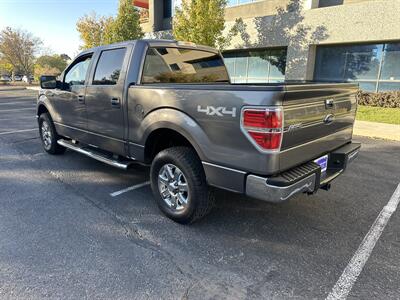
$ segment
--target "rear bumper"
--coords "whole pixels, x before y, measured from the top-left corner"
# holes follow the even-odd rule
[[[246,195],[260,200],[277,203],[285,201],[297,194],[304,193],[315,193],[319,188],[323,188],[328,186],[330,182],[343,173],[347,167],[358,155],[361,144],[357,143],[350,143],[328,154],[328,167],[326,172],[321,176],[321,170],[320,166],[312,161],[305,164],[282,173],[273,177],[264,177],[253,175],[248,175],[246,179],[246,184],[245,191]]]

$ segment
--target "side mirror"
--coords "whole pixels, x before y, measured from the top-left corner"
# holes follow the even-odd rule
[[[40,85],[42,89],[54,89],[59,87],[60,85],[61,84],[57,81],[56,76],[54,76],[44,75],[40,77]]]

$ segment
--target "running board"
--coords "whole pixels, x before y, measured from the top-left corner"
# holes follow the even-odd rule
[[[113,158],[101,153],[97,153],[96,150],[92,149],[88,147],[81,147],[78,145],[72,143],[72,142],[65,140],[61,139],[57,141],[58,144],[64,147],[85,155],[91,158],[95,159],[99,161],[118,168],[126,170],[130,165],[134,163],[133,161],[121,161]]]

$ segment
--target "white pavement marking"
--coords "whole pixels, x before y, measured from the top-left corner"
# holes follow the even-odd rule
[[[111,197],[115,197],[122,194],[139,188],[149,185],[151,183],[148,181],[141,183],[124,189],[111,193],[110,194]]]
[[[34,116],[21,116],[10,118],[0,118],[0,121],[16,121],[22,119],[29,119],[36,120],[36,115],[32,115]]]
[[[3,112],[20,111],[25,110],[36,110],[36,108],[32,107],[34,108],[22,108],[14,109],[0,110],[0,113]]]
[[[396,210],[400,201],[400,184],[399,184],[388,203],[382,210],[378,216],[347,266],[346,267],[341,276],[326,299],[327,300],[346,299],[353,286],[361,272],[383,231],[392,215]]]
[[[24,104],[22,105],[37,104],[33,101],[29,100],[30,101],[24,100],[17,100],[19,101],[11,102],[0,102],[0,105],[11,105],[18,104],[16,105]]]
[[[18,130],[6,132],[0,132],[0,135],[4,135],[23,132],[35,131],[39,129],[35,128],[34,129],[30,129]]]

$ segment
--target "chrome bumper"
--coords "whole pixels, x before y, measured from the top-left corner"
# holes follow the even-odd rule
[[[281,187],[268,184],[268,179],[261,177],[253,175],[247,176],[246,187],[246,195],[257,199],[269,202],[277,203],[282,202],[287,200],[295,194],[308,192],[312,193],[315,189],[317,177],[315,173],[289,186]]]
[[[310,162],[304,165],[293,169],[294,174],[300,174],[300,177],[296,179],[293,176],[293,172],[290,170],[281,174],[290,173],[293,180],[284,182],[275,179],[281,177],[288,178],[288,176],[268,177],[264,177],[253,175],[248,175],[246,181],[246,195],[257,199],[269,202],[278,203],[285,201],[297,194],[304,193],[311,193],[315,192],[320,188],[329,188],[329,183],[334,179],[344,172],[347,167],[358,155],[360,147],[360,144],[356,143],[350,143],[330,153],[329,154],[328,167],[326,172],[321,179],[321,169],[317,164],[317,169],[311,167],[307,164],[314,164]],[[305,169],[308,172],[301,174]]]

